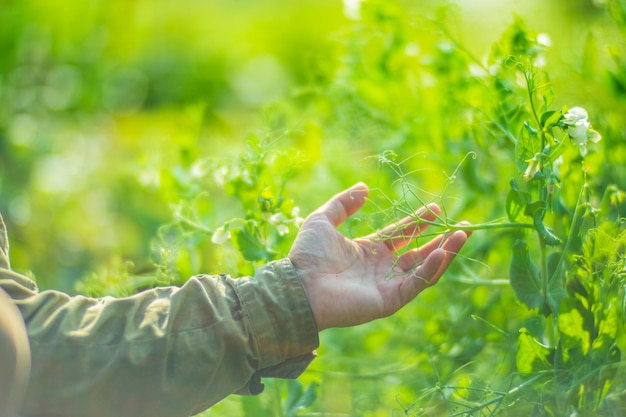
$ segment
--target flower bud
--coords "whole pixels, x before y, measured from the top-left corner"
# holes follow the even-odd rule
[[[534,157],[526,162],[530,162],[529,163],[523,175],[523,179],[528,182],[529,181],[533,179],[536,174],[540,171],[540,164],[537,158],[538,157]]]
[[[224,229],[226,228],[222,227],[221,227],[217,229],[216,230],[211,237],[211,241],[215,244],[222,244],[226,242],[230,237],[230,231]]]

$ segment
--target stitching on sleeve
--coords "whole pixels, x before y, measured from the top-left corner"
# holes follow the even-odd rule
[[[6,227],[3,220],[1,213],[0,215],[0,267],[10,269],[9,252],[9,244]]]

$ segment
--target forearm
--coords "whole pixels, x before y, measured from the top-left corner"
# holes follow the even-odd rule
[[[30,385],[23,414],[27,416],[142,416],[159,417],[188,416],[203,410],[233,392],[260,392],[258,376],[294,376],[306,367],[318,342],[317,330],[301,284],[288,260],[282,260],[260,269],[255,276],[235,280],[224,276],[201,276],[192,278],[182,287],[153,289],[124,299],[72,297],[51,290],[15,300],[26,321],[31,344],[33,364]],[[280,364],[289,360],[296,362],[281,373]]]

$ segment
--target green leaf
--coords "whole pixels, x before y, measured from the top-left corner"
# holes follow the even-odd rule
[[[567,295],[562,277],[555,274],[555,271],[561,256],[560,251],[549,255],[547,260],[548,268],[548,274],[549,280],[548,285],[547,304],[551,311],[555,313],[559,311],[562,301]]]
[[[288,380],[288,388],[287,386],[288,393],[285,405],[285,414],[289,417],[294,417],[299,410],[310,407],[317,397],[317,388],[320,384],[313,383],[305,390],[300,382],[296,380]]]
[[[503,34],[498,42],[492,45],[491,51],[488,57],[488,63],[491,65],[509,57],[518,59],[523,57],[536,55],[536,42],[533,38],[533,36],[527,29],[521,18],[516,18],[513,24],[510,25]]]
[[[555,111],[547,111],[542,114],[540,118],[541,122],[541,124],[545,129],[545,127],[550,125],[550,121],[554,118],[555,114],[561,115]],[[558,121],[558,117],[556,120]]]
[[[591,349],[592,360],[595,364],[602,365],[608,363],[613,363],[619,361],[621,355],[619,349],[616,345],[617,330],[619,326],[618,311],[617,307],[618,303],[617,298],[612,298],[605,306],[601,305],[600,311],[601,317],[597,325],[598,329],[598,335],[593,341]]]
[[[538,134],[538,131],[531,126],[528,122],[525,122],[523,128],[522,128],[517,142],[515,147],[516,161],[517,166],[520,173],[524,172],[528,164],[528,160],[532,159],[535,155],[541,152],[541,141]]]
[[[567,281],[566,285],[567,291],[570,294],[581,297],[581,298],[586,299],[590,297],[590,295],[578,274],[573,274]]]
[[[615,340],[617,336],[617,331],[619,327],[618,310],[617,308],[618,304],[618,298],[613,298],[607,303],[609,304],[602,309],[602,318],[598,326],[598,334],[605,336],[612,341],[616,341]]]
[[[530,197],[530,194],[525,192],[521,192],[518,187],[516,180],[512,179],[510,182],[510,189],[507,195],[506,202],[506,208],[508,219],[512,222],[516,221],[520,213],[522,213],[525,209],[525,207]]]
[[[511,285],[519,301],[523,303],[531,309],[541,309],[545,303],[541,291],[541,281],[539,268],[531,261],[528,248],[525,242],[521,240],[517,240],[514,244],[512,258],[510,266],[510,279]]]
[[[530,309],[538,309],[542,314],[547,315],[551,313],[557,313],[562,299],[567,296],[561,277],[554,276],[551,278],[546,287],[547,292],[544,294],[540,269],[530,258],[529,250],[525,242],[521,240],[517,240],[514,245],[513,250],[513,254],[510,266],[510,279],[511,285],[514,290],[519,301],[523,303]]]
[[[558,111],[550,111],[544,112],[541,116],[541,123],[544,129],[548,129],[552,127],[557,125],[561,119],[563,115],[563,109]]]
[[[560,252],[554,252],[549,254],[547,258],[548,274],[550,276],[554,275],[559,265],[560,259],[562,257],[563,253],[559,251]]]
[[[593,321],[589,322],[588,312],[579,301],[572,297],[564,300],[557,321],[559,330],[561,337],[561,346],[563,350],[564,362],[568,362],[572,358],[578,357],[577,364],[581,361],[583,356],[586,356],[589,351],[590,343],[591,331],[593,331]]]
[[[546,109],[551,105],[554,100],[555,95],[553,90],[551,88],[546,90],[543,94],[543,108]]]
[[[231,230],[231,232],[234,237],[234,243],[236,247],[246,260],[251,261],[268,261],[274,259],[277,255],[277,253],[267,248],[258,238],[254,230],[254,226],[252,222],[247,222],[244,228]]]
[[[529,315],[522,323],[521,327],[525,328],[531,335],[537,338],[541,338],[541,336],[545,334],[547,320],[551,320],[551,318],[547,318],[542,315]]]
[[[523,375],[529,375],[535,373],[552,369],[552,353],[550,349],[539,342],[530,334],[526,328],[521,328],[518,340],[518,350],[516,360],[517,370]]]

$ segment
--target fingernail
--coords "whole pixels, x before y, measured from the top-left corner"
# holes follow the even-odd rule
[[[457,226],[470,226],[471,224],[470,222],[466,221],[462,221],[458,223],[457,222]],[[472,231],[470,230],[459,230],[462,231],[469,237],[472,233]]]

